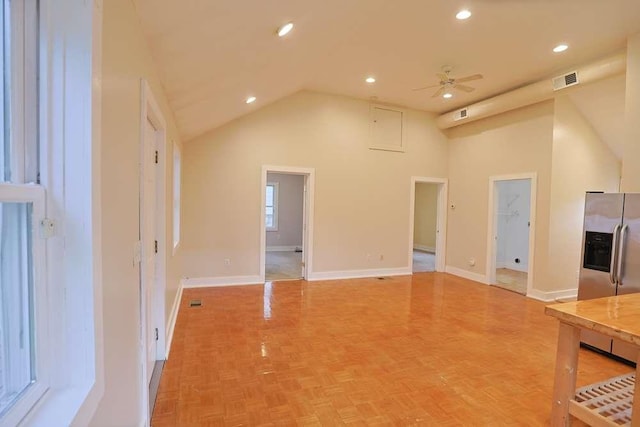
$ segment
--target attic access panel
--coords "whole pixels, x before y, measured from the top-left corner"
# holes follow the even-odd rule
[[[406,111],[393,107],[381,105],[372,105],[370,117],[371,121],[371,132],[370,149],[391,151],[404,152],[406,144]]]

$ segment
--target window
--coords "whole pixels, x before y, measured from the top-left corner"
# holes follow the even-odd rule
[[[47,315],[45,298],[46,292],[43,276],[44,254],[44,241],[38,233],[40,222],[44,216],[44,191],[38,186],[26,186],[6,184],[0,184],[0,311],[3,315],[0,319],[0,425],[15,425],[45,392],[48,386],[45,364],[47,347],[46,343],[45,320]]]
[[[181,153],[179,144],[174,141],[173,146],[173,244],[174,254],[180,242],[181,203]]]
[[[0,68],[2,72],[2,83],[0,87],[0,136],[1,140],[0,161],[0,314],[0,415],[0,425],[16,425],[48,389],[46,362],[47,358],[47,292],[45,280],[45,245],[39,229],[45,218],[45,193],[42,187],[33,183],[38,182],[38,151],[37,131],[38,127],[37,82],[37,0],[0,0],[1,43]]]
[[[265,216],[266,228],[267,231],[278,231],[278,182],[273,182],[271,183],[267,183],[266,188]]]

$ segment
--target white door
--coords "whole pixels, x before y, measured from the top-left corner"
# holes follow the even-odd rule
[[[308,208],[307,203],[308,198],[307,187],[307,175],[303,175],[303,207],[302,230],[302,264],[301,277],[306,280],[307,278],[306,274],[307,252],[306,242],[307,226],[307,212]]]
[[[144,316],[143,322],[146,330],[146,341],[147,385],[150,383],[157,352],[157,344],[155,332],[156,324],[154,313],[154,294],[156,279],[156,184],[156,129],[148,119],[145,124],[143,157],[142,198],[141,214],[142,242],[142,312]]]

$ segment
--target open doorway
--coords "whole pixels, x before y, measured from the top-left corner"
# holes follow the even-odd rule
[[[409,263],[412,273],[444,271],[444,253],[446,221],[446,207],[447,199],[446,192],[447,184],[446,180],[435,178],[413,177],[411,185],[410,214],[411,212],[410,228]]]
[[[438,184],[417,182],[415,188],[414,228],[413,257],[413,265],[412,272],[435,272],[436,241],[437,233],[437,210]]]
[[[268,172],[265,193],[266,248],[265,261],[265,281],[299,279],[303,277],[302,257],[304,200],[304,192],[305,176],[298,174],[288,174]]]
[[[263,212],[261,250],[261,277],[266,281],[306,279],[310,260],[309,252],[311,232],[313,177],[313,170],[306,168],[274,167],[263,167]]]
[[[491,229],[490,241],[491,247],[487,254],[490,258],[488,263],[490,283],[491,284],[526,296],[530,288],[531,280],[533,245],[534,236],[532,232],[533,217],[535,212],[535,176],[525,175],[507,177],[493,177],[490,181],[490,198],[492,198],[490,215]]]

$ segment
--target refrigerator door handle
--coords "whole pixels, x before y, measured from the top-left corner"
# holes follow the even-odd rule
[[[612,285],[616,285],[617,281],[616,272],[617,263],[618,259],[618,240],[619,232],[622,226],[621,224],[617,224],[614,229],[613,234],[612,251],[610,263],[609,277]]]
[[[624,256],[626,247],[625,246],[626,234],[628,229],[628,225],[626,223],[621,229],[619,235],[618,241],[617,260],[616,279],[618,286],[623,286],[622,280],[623,270],[622,272]]]

